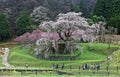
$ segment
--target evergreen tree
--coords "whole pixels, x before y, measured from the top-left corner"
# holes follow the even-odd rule
[[[10,29],[7,19],[6,15],[3,13],[1,13],[0,16],[0,41],[5,41],[10,38]]]
[[[102,16],[106,18],[107,21],[109,21],[109,19],[113,16],[120,14],[120,0],[98,0],[98,1],[94,10],[94,15]]]
[[[80,10],[79,5],[76,5],[70,4],[70,11],[73,12],[80,12]]]
[[[80,11],[83,13],[83,16],[88,17],[90,17],[90,12],[89,12],[85,2],[85,0],[81,0],[79,4]]]
[[[109,21],[108,22],[108,26],[110,26],[114,27],[118,29],[118,34],[120,34],[120,15],[116,15],[118,16],[111,17]]]
[[[31,26],[31,21],[30,17],[26,14],[23,14],[17,18],[16,21],[16,26],[17,30],[16,28],[17,35],[21,35],[24,34],[24,33],[29,31],[29,27]]]
[[[119,16],[120,18],[119,14],[120,16],[120,0],[98,0],[98,1],[94,10],[94,15],[101,16],[105,17],[105,18],[107,21],[107,25],[109,26],[116,27],[118,29],[118,33],[120,34],[120,30],[119,23],[120,25],[119,21],[120,23],[119,19],[120,20]]]

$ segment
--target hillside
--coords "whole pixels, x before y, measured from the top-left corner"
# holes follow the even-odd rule
[[[96,0],[1,0],[0,3],[0,7],[1,7],[0,9],[8,13],[9,14],[13,15],[13,17],[18,15],[18,13],[19,15],[21,11],[26,11],[30,12],[36,7],[42,5],[40,6],[44,6],[50,9],[53,15],[52,16],[56,15],[61,12],[66,12],[71,11],[71,9],[73,6],[75,10],[79,5],[80,5],[84,7],[86,7],[89,12],[92,12],[96,3]],[[82,12],[83,9],[84,8],[80,8]],[[79,3],[82,2],[82,4]]]
[[[0,0],[0,12],[5,12],[7,14],[8,18],[9,24],[11,28],[12,33],[15,34],[16,25],[15,22],[18,17],[25,12],[29,15],[35,7],[42,6],[47,7],[49,10],[49,17],[53,20],[58,14],[59,13],[65,13],[71,11],[75,11],[79,12],[79,11],[83,12],[84,16],[86,15],[87,17],[90,16],[94,9],[95,3],[96,5],[96,0]]]

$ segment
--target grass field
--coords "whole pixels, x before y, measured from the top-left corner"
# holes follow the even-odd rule
[[[80,66],[86,63],[88,64],[92,64],[100,62],[106,60],[108,55],[112,54],[113,52],[114,51],[118,49],[118,46],[114,45],[113,46],[112,44],[110,49],[108,44],[98,43],[93,43],[92,46],[92,50],[89,50],[89,45],[88,43],[84,43],[82,44],[83,52],[78,58],[78,60],[72,61],[68,60],[70,61],[51,61],[38,59],[33,56],[29,53],[31,53],[31,50],[27,48],[21,48],[23,47],[16,45],[18,46],[14,46],[13,49],[12,47],[10,53],[9,58],[8,60],[11,65],[16,66],[13,68],[18,69],[25,69],[25,64],[28,63],[29,65],[29,69],[51,69],[51,65],[54,63],[59,65],[60,68],[63,63],[64,63],[66,68],[68,68],[72,65],[73,68],[78,68],[79,65]],[[67,75],[63,76],[62,74],[62,76],[55,74],[43,74],[45,73],[38,75],[36,76],[34,75],[20,76],[21,77],[34,77],[32,76],[37,77],[68,77]],[[79,74],[81,75],[68,76],[71,77],[81,77],[79,76],[84,77],[101,77],[101,76],[97,75],[85,75]],[[116,76],[114,75],[109,75],[111,76],[104,75],[106,76],[102,76],[103,77],[117,77],[117,74]],[[5,75],[1,76],[0,74],[0,77],[8,77],[8,76]],[[12,75],[9,75],[9,77],[15,77],[16,77],[16,76]],[[66,71],[71,72],[69,71],[73,72],[72,71],[67,69],[65,70],[64,71],[68,70]],[[2,64],[0,63],[1,68],[2,68]],[[17,76],[17,77],[18,77],[19,77],[19,75],[18,73]],[[76,70],[80,71],[78,69]],[[1,45],[3,45],[2,43]],[[1,58],[0,60],[1,62]]]
[[[10,63],[16,66],[17,65],[22,65],[23,66],[26,62],[30,64],[30,66],[35,66],[35,68],[38,64],[39,67],[45,67],[45,68],[47,67],[51,67],[51,64],[54,63],[63,64],[63,62],[66,66],[71,65],[80,65],[87,62],[88,63],[101,61],[105,59],[106,59],[106,55],[101,54],[97,54],[97,53],[98,52],[94,53],[96,51],[92,52],[94,51],[89,51],[88,49],[88,45],[87,44],[83,44],[83,53],[79,56],[78,60],[72,61],[53,61],[41,60],[36,58],[31,55],[30,54],[31,51],[29,49],[25,49],[18,46],[11,49],[11,53],[9,57],[9,63]],[[106,47],[108,46],[103,44],[104,46],[103,50],[104,49],[108,48]],[[93,47],[95,46],[97,45],[93,45]]]
[[[31,50],[26,48],[27,49],[23,48],[19,47],[21,46],[16,46],[11,49],[11,51],[8,61],[9,59],[9,63],[15,66],[24,66],[26,62],[27,63],[31,66],[29,67],[43,67],[41,68],[46,67],[44,68],[48,67],[46,68],[52,67],[50,66],[54,63],[60,64],[60,65],[64,63],[66,66],[70,65],[77,66],[81,65],[85,63],[92,63],[96,62],[94,63],[101,61],[106,60],[108,54],[106,54],[110,52],[111,53],[114,51],[109,51],[110,49],[108,48],[108,44],[103,44],[101,43],[97,44],[99,43],[94,43],[92,46],[93,50],[89,51],[88,47],[89,47],[88,43],[84,43],[82,44],[83,52],[79,57],[78,60],[72,61],[51,61],[38,59],[31,55],[30,56]],[[113,49],[113,50],[117,48],[117,46],[113,45],[111,45],[111,49]],[[0,64],[1,66],[1,62]]]

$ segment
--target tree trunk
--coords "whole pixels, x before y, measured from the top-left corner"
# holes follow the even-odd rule
[[[58,53],[61,54],[65,53],[64,49],[65,51],[65,43],[59,43],[58,46]]]

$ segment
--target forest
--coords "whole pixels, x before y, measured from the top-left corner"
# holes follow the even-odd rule
[[[101,16],[105,18],[103,19],[107,22],[107,26],[112,26],[117,28],[118,30],[118,35],[120,32],[119,28],[120,30],[118,23],[119,25],[120,17],[120,1],[118,0],[111,1],[107,0],[75,0],[43,0],[0,0],[0,15],[5,15],[6,19],[4,19],[8,24],[6,24],[6,26],[8,25],[8,29],[6,27],[6,32],[7,30],[8,31],[9,28],[9,31],[11,31],[13,35],[10,37],[16,37],[14,36],[20,35],[28,31],[30,31],[34,30],[37,26],[39,23],[34,22],[30,16],[30,15],[35,8],[41,6],[46,7],[44,8],[48,9],[47,14],[48,18],[52,19],[50,20],[55,20],[56,16],[60,13],[75,12],[80,12],[84,13],[82,15],[87,18],[92,19],[97,15],[99,20]],[[18,20],[22,22],[26,21],[30,21],[29,22],[20,24],[19,25],[21,25],[27,26],[28,30],[24,30],[22,33],[16,32],[23,28],[19,28],[18,25]],[[8,37],[5,36],[6,39],[10,38]],[[2,27],[4,23],[0,26]],[[3,37],[3,35],[1,35],[1,37]],[[6,35],[6,33],[5,31],[5,34],[3,34]],[[1,28],[0,28],[1,30],[3,29]],[[2,38],[1,38],[1,39],[3,42]],[[0,22],[2,23],[2,21]]]
[[[0,16],[3,12],[4,13],[7,19],[6,20],[9,24],[9,31],[11,31],[13,35],[10,37],[15,37],[16,35],[20,35],[19,32],[17,32],[20,28],[17,27],[17,20],[20,19],[18,20],[22,22],[26,21],[30,21],[24,24],[23,23],[20,25],[29,26],[29,29],[28,30],[24,30],[22,34],[28,31],[29,30],[30,32],[32,28],[32,31],[36,26],[34,25],[36,25],[34,21],[31,21],[30,15],[35,8],[41,6],[45,7],[46,8],[50,10],[47,12],[47,16],[51,19],[54,20],[59,13],[66,13],[71,11],[82,12],[85,17],[89,17],[91,16],[95,6],[96,2],[96,0],[89,0],[91,1],[87,0],[0,0]],[[1,26],[2,28],[2,23]],[[2,29],[1,27],[0,29]],[[21,27],[22,29],[22,26]],[[7,37],[6,38],[7,40]]]

